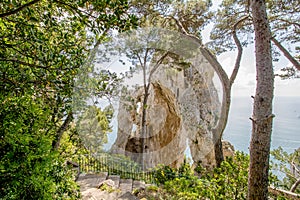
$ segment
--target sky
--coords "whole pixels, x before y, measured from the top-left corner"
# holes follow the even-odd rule
[[[232,88],[232,96],[255,96],[256,78],[254,48],[254,43],[245,48],[243,54],[240,68],[237,76]],[[300,79],[294,79],[282,80],[278,77],[275,77],[274,92],[275,96],[300,96]],[[229,76],[230,76],[235,62],[236,56],[236,52],[226,52],[218,56],[217,59]],[[274,68],[274,73],[280,73],[280,69],[284,67],[291,66],[289,62],[285,57],[281,56],[278,62],[273,62]],[[209,24],[205,30],[202,33],[203,42],[204,44],[210,41],[209,36],[210,31],[213,27],[213,24]],[[221,2],[221,0],[213,0],[213,9],[217,9],[218,6]],[[118,66],[116,71],[119,71],[120,67]],[[217,89],[221,90],[219,85]],[[113,70],[111,66],[111,70]]]
[[[232,96],[246,96],[250,97],[255,95],[256,77],[254,48],[254,44],[250,44],[247,48],[244,49],[242,57],[241,65],[237,76],[232,88]],[[292,79],[282,80],[278,77],[275,77],[274,92],[274,96],[300,96],[300,78],[296,79]],[[237,52],[233,51],[234,52],[229,52],[223,53],[217,57],[218,62],[219,62],[226,72],[229,77],[232,72],[236,57]],[[281,56],[278,62],[273,62],[274,68],[274,73],[280,73],[280,69],[287,66],[292,66],[289,62],[285,57]],[[118,58],[111,64],[103,64],[105,65],[109,66],[110,70],[118,72],[125,66],[118,64]],[[204,43],[209,42],[209,32],[212,27],[211,25],[207,30],[204,31],[203,37]],[[221,86],[216,84],[217,90],[221,91]],[[137,80],[142,80],[139,76]],[[126,67],[125,71],[128,70]]]
[[[255,61],[254,50],[254,46],[252,45],[245,49],[243,54],[240,69],[237,76],[236,80],[233,85],[232,96],[248,96],[255,95],[256,78]],[[279,77],[275,77],[274,92],[275,96],[300,96],[300,79],[295,79],[281,80]],[[228,74],[231,74],[233,67],[235,62],[236,52],[228,52],[218,56],[218,60]],[[274,73],[279,73],[281,67],[292,66],[284,57],[281,57],[279,62],[273,62],[274,68]]]
[[[254,45],[250,45],[244,49],[240,68],[232,89],[232,96],[254,96],[255,94],[256,81],[255,58],[254,54],[255,50],[254,49]],[[294,79],[282,80],[278,77],[276,77],[274,87],[274,96],[300,96],[300,79]],[[221,54],[216,58],[230,77],[235,61],[236,56],[236,52],[229,52]],[[273,62],[274,69],[274,73],[280,73],[280,69],[284,67],[291,66],[289,62],[285,57],[281,56],[278,62]],[[204,44],[209,41],[209,33],[213,26],[211,23],[203,32],[202,35]],[[213,0],[213,8],[216,9],[221,2],[221,0]]]
[[[255,88],[256,78],[254,49],[254,45],[249,45],[244,51],[240,68],[232,89],[232,94],[233,98],[241,96],[249,97],[255,95]],[[300,96],[300,79],[294,79],[282,80],[276,76],[275,81],[275,96]],[[217,59],[227,73],[229,75],[230,75],[234,65],[236,56],[236,52],[228,52],[222,54],[217,57]],[[285,59],[287,58],[281,57],[279,62],[273,63],[274,67],[274,72],[278,73],[280,68],[292,65]],[[204,31],[202,36],[203,40],[203,43],[209,42],[209,33],[213,25],[209,25]],[[219,0],[213,0],[214,5],[215,9],[221,1]],[[116,138],[110,138],[110,145],[114,140]],[[116,66],[116,72],[120,68]]]

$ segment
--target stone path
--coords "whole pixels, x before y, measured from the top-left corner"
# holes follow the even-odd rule
[[[145,182],[141,181],[138,181],[130,179],[122,179],[117,175],[110,175],[106,172],[101,172],[97,174],[80,174],[77,181],[80,186],[80,190],[81,194],[83,200],[138,200],[140,199],[136,197],[131,192],[136,189],[145,188],[146,186]]]

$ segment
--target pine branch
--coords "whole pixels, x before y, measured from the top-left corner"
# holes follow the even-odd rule
[[[271,193],[277,196],[279,196],[283,195],[283,196],[288,198],[291,199],[297,199],[299,200],[300,195],[292,192],[291,191],[287,191],[282,189],[276,188],[273,186],[269,186],[268,189],[269,193]]]
[[[1,59],[0,57],[0,61],[6,62],[10,62],[17,63],[23,65],[25,65],[31,67],[40,68],[48,70],[49,67],[47,66],[38,65],[30,63],[29,63],[22,61],[14,59]]]
[[[230,88],[231,87],[235,80],[240,66],[242,54],[243,52],[242,44],[241,43],[237,36],[236,31],[238,25],[249,18],[248,14],[247,16],[242,17],[241,19],[234,24],[232,34],[233,34],[233,38],[238,50],[238,52],[236,60],[234,67],[234,68],[231,75],[229,80],[230,84]]]
[[[73,119],[73,115],[72,112],[70,112],[64,122],[60,127],[57,132],[56,136],[56,140],[54,141],[53,142],[52,147],[57,150],[58,149],[60,145],[60,141],[63,134],[66,130]]]
[[[300,177],[292,186],[290,190],[290,192],[295,192],[296,188],[300,185]]]
[[[153,74],[157,69],[163,61],[167,56],[169,53],[170,52],[166,52],[165,54],[164,52],[164,55],[160,57],[160,58],[156,63],[155,65],[150,72],[149,77],[149,81],[147,82],[150,82],[150,80]]]
[[[14,10],[4,13],[2,13],[0,14],[0,18],[3,18],[17,13],[21,11],[27,7],[28,7],[34,4],[39,2],[40,1],[42,0],[34,0],[32,1],[27,3]]]
[[[175,21],[175,22],[177,26],[180,30],[181,33],[189,37],[195,41],[197,43],[201,45],[202,45],[202,43],[201,39],[194,35],[187,32],[187,31],[184,27],[180,20],[179,20],[172,16],[167,17],[169,18]]]
[[[279,48],[284,55],[297,69],[298,70],[300,71],[300,63],[287,51],[275,37],[271,37],[271,41]]]

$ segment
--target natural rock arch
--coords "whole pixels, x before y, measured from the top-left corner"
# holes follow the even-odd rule
[[[118,136],[112,148],[112,152],[125,154],[140,162],[143,160],[146,167],[152,167],[159,163],[175,166],[182,160],[186,143],[185,139],[189,139],[189,144],[194,163],[200,163],[205,166],[211,167],[215,165],[215,143],[220,141],[221,134],[227,119],[226,111],[227,111],[226,103],[229,96],[226,92],[227,85],[222,80],[227,77],[217,61],[200,43],[183,34],[173,31],[161,29],[150,28],[131,33],[117,42],[120,48],[129,46],[133,52],[142,48],[163,50],[163,51],[178,55],[189,64],[189,68],[165,64],[150,71],[152,92],[155,91],[154,85],[158,85],[166,91],[169,91],[175,102],[166,103],[166,105],[173,104],[179,111],[180,115],[180,123],[176,133],[171,133],[167,129],[165,135],[166,138],[173,134],[179,138],[178,140],[174,139],[166,145],[157,149],[152,146],[158,142],[150,142],[150,146],[146,145],[142,148],[143,142],[140,138],[144,135],[139,133],[140,123],[133,121],[139,121],[138,115],[134,114],[132,119],[132,111],[136,111],[136,108],[129,110],[130,104],[126,103],[125,99],[120,99],[118,119]],[[217,74],[216,78],[222,83],[222,105],[219,101],[219,95],[216,89],[214,81],[214,74]],[[137,107],[139,93],[139,89],[134,89],[129,95],[133,96],[134,107]],[[147,102],[147,110],[154,104],[154,100]],[[156,94],[151,94],[153,100]],[[148,119],[148,123],[155,119]],[[150,153],[149,149],[156,149]],[[157,135],[156,131],[150,134]],[[160,154],[168,156],[156,156]]]
[[[142,88],[132,91],[129,95],[133,101],[121,100],[119,105],[118,122],[118,136],[112,148],[113,152],[127,155],[140,163],[142,158],[146,168],[151,168],[159,164],[165,164],[174,167],[178,167],[182,162],[184,158],[184,152],[186,148],[186,141],[188,138],[192,158],[195,163],[200,163],[205,166],[210,167],[215,166],[213,137],[211,129],[218,123],[218,118],[220,106],[217,91],[213,82],[214,71],[209,67],[204,66],[210,64],[203,59],[195,66],[193,65],[186,69],[178,67],[172,69],[169,65],[164,65],[159,68],[153,76],[152,80],[148,105],[147,129],[148,134],[146,140],[146,150],[143,154],[141,149],[140,120],[140,113],[131,105],[137,105],[143,94]]]

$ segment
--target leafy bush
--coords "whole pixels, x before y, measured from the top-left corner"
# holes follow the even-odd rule
[[[49,112],[47,112],[47,107],[37,100],[28,95],[24,95],[21,97],[16,97],[6,98],[0,105],[0,150],[1,154],[0,161],[0,178],[1,182],[0,193],[0,198],[12,200],[15,199],[40,199],[44,200],[51,199],[75,199],[79,196],[78,192],[78,188],[72,177],[71,171],[65,165],[63,160],[59,156],[58,152],[54,151],[52,147],[52,139],[49,129],[45,129],[45,123],[50,122]]]
[[[193,174],[194,174],[193,170],[192,170],[190,165],[185,158],[183,163],[182,164],[178,169],[172,168],[168,166],[162,165],[158,165],[153,171],[154,182],[159,185],[162,184],[164,184],[168,181],[173,180],[176,178],[183,178],[181,177],[188,179],[194,176]]]
[[[178,176],[177,174],[177,170],[168,166],[160,165],[154,170],[154,175],[153,173],[155,183],[159,185],[161,184],[165,184],[166,182],[174,179]]]
[[[222,162],[220,167],[216,168],[212,171],[208,171],[203,168],[199,167],[193,171],[188,163],[185,162],[179,169],[174,169],[167,166],[160,166],[155,173],[155,177],[156,183],[161,185],[161,187],[155,195],[155,199],[162,199],[175,200],[180,199],[184,200],[215,199],[221,200],[234,199],[246,199],[247,197],[248,172],[249,164],[249,157],[247,154],[240,152],[236,152],[235,157],[229,158]],[[296,162],[298,161],[297,152],[289,155],[283,153],[280,149],[271,153],[281,162],[277,162],[277,168],[281,166],[283,169],[291,175],[290,170],[287,166],[288,160]],[[269,180],[269,184],[277,187],[281,185],[283,189],[288,188],[295,179],[294,177],[288,176],[281,181],[270,171]],[[273,199],[282,200],[286,199],[286,197],[270,195]],[[194,172],[201,176],[193,176]],[[151,193],[148,193],[150,199],[152,198]]]
[[[282,178],[277,180],[276,182],[273,182],[274,186],[281,188],[285,190],[291,190],[296,181],[299,179],[300,163],[300,148],[291,153],[290,154],[286,152],[280,147],[279,148],[272,151],[271,150],[271,155],[272,155],[274,159],[272,160],[271,165],[272,170],[276,172],[282,176]],[[300,188],[299,186],[295,188],[294,187],[294,192],[300,194]]]
[[[174,169],[167,166],[160,166],[155,173],[155,181],[159,184],[163,184],[160,193],[162,199],[198,199],[246,199],[248,174],[247,170],[249,166],[249,156],[238,151],[235,156],[224,161],[219,168],[215,168],[211,173],[202,169],[201,179],[194,175],[191,167],[188,163],[184,162],[182,166],[178,169]]]
[[[72,170],[69,166],[67,166],[62,158],[57,158],[51,169],[49,174],[52,180],[54,180],[55,186],[55,191],[53,195],[52,199],[60,200],[71,199],[76,199],[80,198],[80,194],[79,187],[75,181],[74,182],[75,178],[77,172]]]

